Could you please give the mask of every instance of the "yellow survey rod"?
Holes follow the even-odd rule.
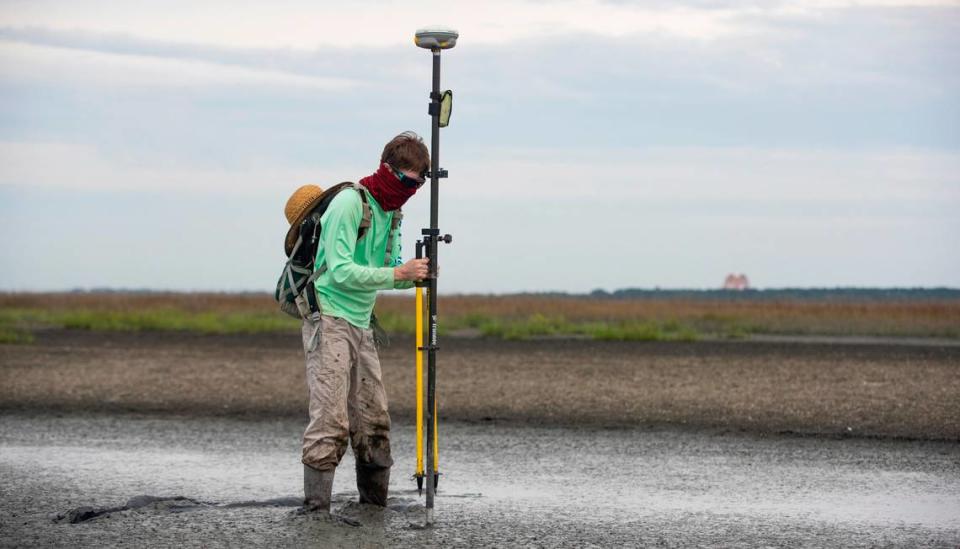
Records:
[[[439,397],[435,395],[433,419],[434,419],[433,454],[434,482],[436,488],[439,476],[439,470],[438,465],[439,461],[438,438],[439,440],[438,423],[438,403]]]
[[[437,395],[435,389],[433,417],[433,437],[432,442],[434,481],[434,489],[438,488],[439,474],[439,446],[438,442],[439,438],[438,423],[438,409],[439,395]]]
[[[418,486],[418,492],[422,491],[422,485],[424,474],[423,429],[423,354],[422,350],[423,330],[423,287],[416,286],[416,335],[415,339],[416,351],[416,448],[416,470],[415,475]]]

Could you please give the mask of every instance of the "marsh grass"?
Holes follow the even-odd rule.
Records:
[[[208,312],[189,311],[165,306],[154,309],[145,309],[140,311],[91,309],[66,310],[62,309],[45,310],[21,308],[0,310],[0,343],[29,343],[32,339],[31,331],[40,328],[54,327],[96,331],[183,331],[212,334],[271,332],[296,330],[299,325],[298,321],[285,315],[258,311]]]
[[[582,337],[600,340],[689,341],[705,337],[742,338],[757,334],[862,335],[960,338],[960,301],[918,301],[848,300],[782,301],[663,299],[613,299],[578,297],[525,295],[521,296],[443,296],[440,305],[440,335],[467,331],[487,337],[510,339],[542,337]],[[93,330],[152,331],[184,331],[215,334],[296,331],[299,321],[280,313],[269,294],[149,293],[64,293],[60,294],[0,293],[0,343],[30,343],[34,330],[50,327]],[[414,334],[413,297],[385,294],[378,299],[377,314],[386,329],[395,334]]]
[[[11,315],[6,314],[6,311],[0,311],[0,344],[17,344],[32,343],[34,339],[31,332],[23,326]]]

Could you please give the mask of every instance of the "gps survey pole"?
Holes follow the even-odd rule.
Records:
[[[425,405],[427,430],[426,453],[426,525],[433,524],[434,496],[439,474],[437,467],[438,460],[436,386],[437,318],[437,302],[438,244],[442,241],[449,244],[452,240],[449,234],[441,237],[438,225],[438,201],[439,179],[447,176],[447,172],[439,167],[439,129],[447,125],[452,104],[452,92],[440,93],[440,67],[441,51],[455,47],[458,34],[455,30],[431,27],[418,30],[415,35],[415,44],[432,52],[432,87],[428,112],[431,117],[431,163],[429,175],[431,180],[430,227],[422,230],[422,243],[418,243],[418,248],[422,247],[429,259],[429,274],[426,283],[428,294],[428,336],[425,344],[418,347],[418,353],[427,351],[427,397]],[[418,449],[423,449],[423,445],[418,445]],[[416,314],[422,314],[422,308]],[[423,407],[422,399],[419,404]]]

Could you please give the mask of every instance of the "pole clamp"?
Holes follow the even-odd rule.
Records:
[[[437,178],[447,178],[448,176],[448,170],[444,169],[438,169],[437,174]],[[433,172],[429,170],[426,174],[427,178],[432,178],[433,176]]]
[[[440,347],[436,345],[426,345],[428,346],[423,346],[417,347],[418,352],[419,351],[436,351],[440,349]]]
[[[452,243],[453,237],[449,234],[440,235],[439,228],[422,228],[421,233],[424,237],[422,241],[417,241],[417,258],[420,258],[424,249],[429,250],[430,243],[435,240],[439,243]]]

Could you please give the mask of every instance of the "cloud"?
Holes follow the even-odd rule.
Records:
[[[0,186],[35,188],[39,190],[154,192],[173,192],[187,196],[204,194],[229,193],[249,195],[273,195],[309,182],[323,183],[340,178],[348,171],[355,173],[352,165],[295,167],[284,164],[270,164],[255,160],[239,161],[231,166],[222,167],[203,165],[193,165],[183,162],[165,162],[163,158],[156,159],[155,163],[144,162],[143,158],[128,158],[87,145],[66,143],[48,143],[0,142]]]
[[[400,2],[234,4],[210,3],[59,3],[40,0],[0,5],[0,222],[5,235],[0,264],[24,267],[4,271],[3,287],[138,286],[265,290],[275,276],[283,199],[296,185],[355,179],[372,170],[383,142],[403,129],[429,132],[425,106],[430,68],[429,55],[410,44],[412,30],[443,12],[464,36],[458,48],[444,54],[443,86],[455,91],[453,122],[444,132],[442,164],[452,176],[442,184],[442,229],[456,234],[456,244],[445,250],[444,291],[574,290],[635,285],[715,285],[727,271],[745,271],[760,284],[957,284],[960,262],[953,243],[960,203],[960,7],[956,2],[734,2],[725,0],[508,2],[418,5]],[[427,200],[421,194],[407,208],[409,224],[427,218]],[[212,235],[231,262],[209,258],[209,244],[193,235]],[[68,235],[47,226],[48,214],[74,228]],[[410,229],[403,244],[409,250],[418,231]],[[73,264],[68,277],[62,271],[63,257]]]
[[[299,74],[265,68],[210,62],[202,59],[153,55],[141,55],[132,51],[121,54],[98,51],[94,47],[78,48],[47,47],[0,40],[0,65],[3,69],[3,78],[26,82],[40,80],[79,81],[105,88],[129,86],[147,87],[162,90],[187,86],[255,86],[262,87],[279,86],[331,91],[344,91],[359,85],[358,81],[335,76],[323,76]]]
[[[727,272],[746,272],[759,287],[798,285],[959,285],[960,264],[954,237],[958,230],[956,194],[936,194],[922,184],[909,201],[886,195],[882,184],[877,193],[858,197],[820,195],[827,185],[815,185],[805,198],[739,194],[751,185],[733,185],[726,196],[679,196],[622,193],[594,175],[575,183],[606,191],[594,196],[572,193],[560,176],[567,166],[542,166],[536,181],[557,177],[559,185],[534,197],[523,195],[525,180],[512,180],[513,189],[495,196],[472,193],[502,177],[498,165],[490,165],[479,180],[467,175],[477,169],[451,157],[451,179],[444,181],[440,199],[440,230],[454,235],[454,245],[443,247],[441,292],[538,291],[555,290],[578,291],[629,286],[716,287]],[[80,190],[0,185],[0,229],[7,237],[0,241],[0,288],[43,289],[111,286],[217,290],[270,290],[282,262],[280,241],[286,229],[281,207],[294,185],[281,181],[269,192],[256,193],[199,188],[187,194],[178,189]],[[429,196],[419,193],[405,208],[403,247],[407,256],[428,216]],[[691,175],[666,187],[708,185]],[[673,165],[677,179],[685,172]]]
[[[378,49],[373,56],[370,50],[348,51],[335,49],[315,50],[299,50],[276,47],[249,48],[217,45],[198,40],[186,42],[152,39],[134,35],[73,29],[62,30],[53,28],[32,26],[28,27],[0,27],[0,41],[62,50],[61,55],[68,55],[71,49],[76,54],[86,52],[172,62],[211,64],[263,72],[268,77],[272,74],[281,73],[301,77],[315,77],[332,80],[349,78],[358,79],[379,66],[380,71],[392,72],[391,68],[382,66],[383,50]]]
[[[455,89],[453,125],[444,131],[451,151],[464,150],[464,156],[495,151],[519,174],[524,151],[540,149],[563,155],[570,150],[797,149],[803,151],[858,148],[874,150],[952,149],[960,145],[960,71],[942,70],[959,63],[955,19],[924,10],[894,11],[838,8],[824,20],[771,19],[765,23],[771,32],[702,44],[681,38],[569,36],[541,39],[519,49],[509,45],[456,49],[445,60],[443,85]],[[94,157],[117,159],[141,169],[179,172],[216,186],[218,178],[204,174],[271,170],[306,174],[322,167],[366,167],[370,146],[406,128],[427,132],[423,106],[430,57],[415,49],[380,48],[295,50],[227,47],[193,42],[183,43],[88,31],[7,28],[0,35],[0,139],[12,142],[72,144],[85,151],[78,160],[95,166]]]
[[[549,196],[553,200],[574,202],[613,196],[627,200],[669,201],[673,203],[715,201],[748,203],[825,203],[838,202],[851,203],[862,200],[897,202],[919,200],[931,205],[950,203],[960,208],[960,155],[945,151],[900,149],[840,151],[836,150],[729,147],[713,148],[681,147],[655,147],[651,148],[587,149],[508,149],[472,150],[467,154],[450,154],[447,161],[459,167],[455,195],[464,200],[480,197],[508,196],[529,200]],[[486,178],[487,173],[502,174],[494,179]]]
[[[840,151],[795,149],[662,147],[658,148],[583,149],[453,149],[444,156],[444,165],[455,166],[443,195],[466,205],[475,201],[505,198],[533,202],[545,199],[572,207],[585,201],[620,200],[658,204],[694,211],[702,208],[712,215],[761,216],[768,214],[819,215],[820,211],[852,206],[865,215],[875,210],[882,216],[896,210],[905,215],[941,215],[960,206],[960,155],[942,151],[901,149]],[[323,185],[365,174],[374,162],[346,162],[294,167],[260,160],[226,167],[151,164],[107,154],[90,146],[59,143],[7,143],[0,143],[0,185],[80,191],[177,192],[188,196],[223,192],[273,198],[307,181]]]
[[[686,98],[675,89],[679,86],[703,86],[701,96],[712,90],[724,97],[746,97],[763,100],[762,94],[779,98],[790,92],[837,94],[837,90],[866,90],[883,95],[908,94],[919,99],[944,100],[960,92],[960,5],[907,8],[870,7],[870,3],[834,2],[828,10],[817,3],[777,3],[763,9],[746,4],[733,17],[752,30],[707,44],[675,35],[656,33],[593,33],[570,30],[535,34],[524,40],[522,49],[509,42],[453,51],[452,75],[464,74],[484,85],[476,87],[483,94],[587,101],[601,93],[615,96],[619,90],[644,100]],[[135,57],[183,61],[188,70],[196,62],[203,71],[211,64],[262,72],[268,85],[272,75],[290,74],[321,85],[347,85],[365,82],[382,86],[394,80],[408,82],[425,74],[423,56],[372,42],[357,48],[314,47],[303,49],[227,46],[204,40],[178,41],[88,30],[63,30],[52,27],[7,28],[0,28],[0,39],[27,44]],[[557,8],[544,17],[578,18]],[[9,69],[28,64],[12,58],[5,64]],[[723,3],[719,7],[695,9],[709,13],[730,7]]]
[[[480,3],[428,1],[415,3],[365,1],[331,4],[301,1],[238,5],[232,2],[189,2],[178,0],[152,5],[139,2],[93,1],[82,5],[66,2],[6,2],[0,21],[7,26],[40,26],[61,30],[78,28],[102,33],[131,34],[157,40],[188,42],[202,41],[216,45],[247,48],[276,47],[311,49],[318,47],[351,48],[390,47],[411,44],[414,31],[439,19],[459,30],[464,38],[474,45],[522,42],[571,33],[616,36],[638,33],[654,33],[700,39],[714,39],[737,32],[735,7],[702,10],[695,6],[664,4],[650,8],[642,4],[614,4],[592,0],[567,0],[550,2],[498,0]]]
[[[265,3],[171,0],[160,3],[132,1],[92,0],[82,3],[53,0],[7,0],[0,9],[0,25],[19,27],[37,26],[60,30],[81,29],[94,32],[133,35],[159,41],[198,42],[233,48],[373,48],[410,46],[415,29],[440,21],[459,30],[465,45],[523,44],[571,34],[611,37],[646,35],[715,41],[757,32],[758,20],[776,18],[822,18],[839,9],[914,8],[956,7],[958,3],[948,0],[819,0],[759,2],[689,0],[676,2],[610,2],[598,0],[559,0],[553,1],[493,0],[485,2],[460,2],[429,0],[415,3],[394,1],[318,2],[299,0]]]

